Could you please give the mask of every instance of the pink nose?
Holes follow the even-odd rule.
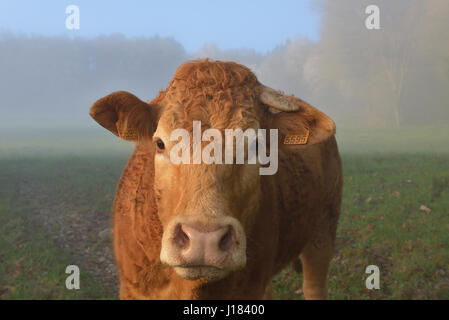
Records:
[[[207,229],[185,224],[179,224],[174,228],[173,246],[173,250],[177,252],[182,261],[185,266],[214,266],[219,268],[223,265],[230,254],[238,246],[236,237],[236,233],[232,225],[225,226],[212,229]]]

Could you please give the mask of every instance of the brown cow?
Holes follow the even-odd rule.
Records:
[[[153,101],[147,103],[126,92],[115,92],[99,100],[91,107],[90,114],[99,124],[124,139],[136,141],[136,147],[120,179],[113,207],[114,221],[114,247],[121,280],[120,295],[121,299],[258,299],[271,297],[271,279],[290,263],[300,260],[304,278],[303,288],[306,299],[323,299],[327,297],[327,272],[332,255],[342,195],[342,175],[341,162],[335,138],[335,124],[329,117],[300,99],[282,94],[259,83],[256,77],[249,69],[236,63],[204,60],[188,62],[179,67],[166,90],[161,92]],[[278,169],[275,175],[259,175],[260,163],[226,164],[173,164],[169,155],[176,141],[171,141],[170,136],[174,129],[184,128],[192,136],[192,122],[198,119],[204,128],[214,128],[223,132],[227,129],[278,129]]]

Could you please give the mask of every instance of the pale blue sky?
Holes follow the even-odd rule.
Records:
[[[127,36],[150,36],[172,37],[179,41],[189,53],[196,51],[206,43],[215,43],[220,49],[242,48],[252,48],[263,53],[298,36],[318,41],[319,25],[319,13],[310,7],[311,0],[223,0],[147,1],[65,0],[26,1],[22,0],[0,0],[0,31],[10,31],[14,33],[49,35],[70,35],[91,37],[103,34],[121,33]],[[80,30],[70,31],[65,28],[65,7],[71,4],[79,5],[80,11]]]

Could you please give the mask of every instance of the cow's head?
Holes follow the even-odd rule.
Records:
[[[160,258],[163,263],[173,267],[179,276],[192,280],[200,278],[211,281],[221,279],[231,272],[246,267],[247,237],[251,236],[253,226],[260,208],[261,191],[260,164],[232,164],[202,163],[197,164],[173,163],[170,153],[179,141],[170,141],[171,134],[177,129],[186,129],[193,145],[193,121],[201,121],[202,133],[209,128],[218,129],[225,137],[224,129],[278,129],[281,140],[287,133],[309,131],[307,144],[317,143],[334,134],[334,122],[321,112],[298,99],[286,96],[260,84],[253,73],[245,67],[231,62],[211,62],[206,60],[189,62],[179,68],[165,91],[161,92],[157,98],[147,104],[128,92],[115,92],[99,100],[91,107],[90,115],[101,125],[124,139],[147,143],[149,148],[155,148],[154,168],[155,176],[154,191],[160,220],[164,230]],[[193,148],[189,148],[190,163],[193,162]],[[203,148],[211,143],[202,141]],[[215,138],[210,140],[215,143]]]

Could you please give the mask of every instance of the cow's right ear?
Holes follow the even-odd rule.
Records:
[[[119,91],[110,94],[100,99],[93,104],[89,111],[90,116],[102,126],[121,138],[127,140],[144,140],[151,139],[154,132],[157,126],[159,115],[159,107],[156,105],[149,104],[141,100],[129,92]]]

